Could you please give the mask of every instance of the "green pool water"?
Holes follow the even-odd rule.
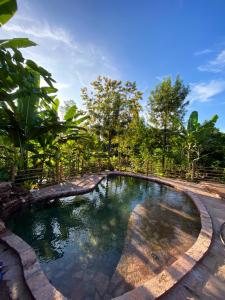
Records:
[[[103,279],[110,284],[110,280],[115,270],[122,253],[130,214],[137,204],[143,203],[147,204],[149,222],[143,223],[146,236],[151,248],[151,240],[154,252],[157,258],[157,251],[165,252],[175,244],[181,251],[186,250],[179,243],[179,236],[185,236],[189,241],[188,246],[194,243],[200,228],[200,221],[196,208],[192,202],[186,195],[171,188],[140,179],[118,176],[111,176],[99,183],[93,192],[82,195],[66,197],[52,200],[47,203],[38,204],[22,209],[7,220],[7,226],[34,248],[44,271],[52,284],[66,296],[73,299],[96,299],[96,285],[100,285],[97,279],[101,273]]]

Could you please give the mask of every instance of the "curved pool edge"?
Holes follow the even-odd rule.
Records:
[[[24,279],[27,286],[32,295],[33,298],[38,300],[42,299],[66,300],[67,298],[60,293],[49,281],[42,269],[39,262],[35,252],[32,247],[28,245],[25,241],[11,231],[7,229],[0,234],[0,241],[4,243],[15,252],[19,257],[21,263],[23,274]]]
[[[207,253],[211,244],[213,235],[213,230],[211,218],[202,200],[200,195],[196,194],[191,188],[180,183],[175,181],[138,174],[129,173],[125,172],[112,172],[116,175],[129,176],[134,177],[152,181],[172,187],[183,192],[188,195],[196,206],[199,212],[201,224],[201,229],[196,241],[189,250],[188,250],[182,255],[172,264],[164,269],[164,270],[142,285],[120,296],[112,299],[117,300],[130,300],[135,299],[142,300],[150,300],[157,299],[166,293],[181,281],[194,267]]]
[[[18,236],[5,227],[5,223],[0,218],[0,241],[4,243],[16,253],[19,257],[21,263],[23,274],[24,279],[27,286],[32,295],[35,300],[68,300],[65,296],[52,285],[42,269],[38,259],[35,252],[33,248],[22,239]],[[108,175],[105,174],[98,174],[93,182],[89,183],[87,187],[77,189],[73,189],[69,191],[60,191],[53,193],[45,195],[40,195],[39,197],[33,198],[33,202],[43,201],[54,198],[59,197],[82,194],[90,192]]]
[[[76,195],[90,192],[108,175],[116,175],[127,176],[144,179],[169,186],[186,193],[192,200],[199,211],[201,223],[201,231],[194,245],[188,250],[170,266],[166,268],[160,273],[142,285],[114,299],[118,300],[143,299],[156,299],[166,293],[191,271],[196,264],[206,255],[211,243],[213,234],[211,218],[204,205],[200,196],[193,191],[189,187],[175,181],[161,178],[132,173],[115,171],[98,173],[96,180],[86,187],[79,188],[68,191],[63,190],[46,195],[40,196],[35,198],[34,202],[48,199],[56,197],[60,197],[72,195]],[[23,240],[9,230],[7,229],[0,234],[0,241],[5,243],[19,255],[23,271],[25,282],[35,300],[45,300],[66,300],[67,298],[60,293],[49,281],[41,268],[37,257],[34,250]]]

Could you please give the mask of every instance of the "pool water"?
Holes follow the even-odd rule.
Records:
[[[145,204],[148,212],[147,217],[149,221],[142,224],[149,247],[152,247],[157,258],[157,252],[168,254],[168,248],[172,248],[174,243],[183,233],[188,243],[186,247],[190,247],[195,241],[200,229],[200,220],[197,210],[192,202],[186,195],[171,188],[145,180],[119,176],[111,176],[100,182],[93,192],[82,195],[66,197],[52,200],[47,203],[36,204],[21,210],[12,216],[7,222],[8,227],[33,247],[47,276],[54,286],[70,299],[105,299],[109,298],[110,281],[115,271],[123,251],[127,230],[127,226],[131,213],[138,204]],[[175,243],[181,253],[184,249],[182,243]],[[99,287],[104,289],[104,292],[98,291]]]

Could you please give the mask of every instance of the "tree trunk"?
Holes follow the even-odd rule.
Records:
[[[163,152],[162,159],[162,170],[164,173],[165,167],[165,160],[166,154],[165,156],[167,141],[167,127],[165,126],[163,130],[163,143],[162,148]]]
[[[11,181],[14,182],[15,182],[15,178],[17,170],[16,159],[17,161],[17,156],[16,147],[14,147],[12,163],[11,168]]]
[[[59,166],[59,162],[57,158],[56,163],[56,168],[55,166],[56,176],[55,180],[58,184],[60,181],[59,173],[60,175]]]
[[[60,163],[59,168],[59,173],[60,171],[59,176],[60,182],[62,182],[63,178],[63,168],[62,163]]]
[[[109,170],[113,170],[113,167],[111,163],[112,148],[112,139],[110,135],[109,134],[108,143],[108,168]]]
[[[147,167],[146,172],[148,177],[149,171],[149,159],[147,159]]]
[[[14,182],[15,182],[16,170],[16,165],[13,163],[11,170],[11,181]]]
[[[192,171],[191,176],[191,180],[194,181],[195,175],[196,166],[196,162],[197,161],[193,160],[192,165]]]

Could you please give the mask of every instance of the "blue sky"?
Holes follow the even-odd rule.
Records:
[[[24,55],[35,60],[49,70],[57,81],[60,99],[73,99],[81,106],[80,88],[87,85],[99,75],[103,75],[118,79],[136,81],[139,89],[145,92],[142,104],[145,105],[151,89],[165,77],[179,74],[186,84],[190,85],[191,90],[189,112],[197,109],[201,120],[208,119],[214,114],[219,114],[218,127],[225,131],[225,0],[144,0],[140,1],[116,0],[112,1],[94,0],[68,0],[64,1],[54,0],[18,0],[19,10],[13,19],[1,29],[1,37],[22,37],[26,36],[37,42],[38,46],[24,50]]]

